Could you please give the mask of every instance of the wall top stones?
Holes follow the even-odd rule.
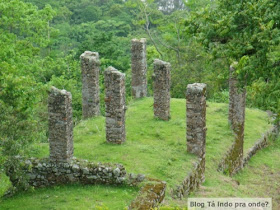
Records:
[[[138,43],[136,42],[142,43],[146,43],[146,38],[137,39],[135,38],[130,41],[134,42]]]
[[[207,85],[203,83],[195,83],[193,84],[188,84],[187,87],[187,92],[185,93],[190,94],[205,94]]]
[[[113,67],[111,66],[110,66],[103,72],[108,75],[110,74],[117,75],[118,75],[122,77],[125,77],[125,75],[126,74],[122,73]]]
[[[166,68],[171,69],[171,64],[168,62],[167,62],[157,59],[154,60],[154,65],[161,67],[160,69],[162,70]]]
[[[61,90],[53,86],[52,86],[49,91],[49,94],[52,95],[56,96],[58,95],[62,95],[69,96],[72,100],[72,96],[71,93],[66,91],[65,89]]]
[[[99,54],[98,52],[85,51],[83,54],[82,53],[80,57],[81,59],[85,59],[89,60],[90,64],[95,63],[99,65],[100,65]]]

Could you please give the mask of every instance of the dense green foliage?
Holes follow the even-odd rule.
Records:
[[[215,7],[205,7],[202,11],[194,13],[189,17],[186,24],[188,35],[194,34],[198,40],[202,43],[212,55],[214,59],[218,58],[226,60],[230,64],[236,61],[238,62],[237,69],[237,75],[242,86],[248,86],[249,103],[265,109],[270,109],[280,114],[280,52],[280,2],[277,0],[268,1],[266,0],[262,1],[252,0],[245,1],[241,0],[234,1],[226,0],[218,0]]]

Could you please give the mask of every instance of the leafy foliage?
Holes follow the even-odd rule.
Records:
[[[280,73],[280,67],[279,63],[280,57],[279,50],[280,38],[280,2],[276,0],[268,1],[258,1],[254,0],[244,1],[240,0],[236,1],[224,0],[216,1],[217,7],[206,7],[201,11],[192,14],[186,23],[189,34],[194,34],[201,43],[210,51],[214,58],[224,58],[229,64],[235,61],[238,61],[237,71],[237,75],[242,86],[246,85],[251,86],[251,90],[262,98],[256,100],[263,100],[263,103],[258,103],[258,106],[264,108],[271,108],[280,113],[279,103],[277,101],[279,97],[279,89],[274,89],[275,85],[279,84]],[[262,87],[273,93],[268,95],[257,92],[256,85],[259,81]],[[255,97],[251,95],[251,100]],[[226,75],[229,72],[225,71]]]

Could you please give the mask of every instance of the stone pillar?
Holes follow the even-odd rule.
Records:
[[[166,62],[156,59],[154,61],[154,116],[163,120],[169,120],[170,118],[170,93],[171,79],[171,75],[170,71],[171,71],[171,64]]]
[[[73,133],[72,110],[72,97],[71,93],[64,90],[60,90],[54,87],[52,87],[49,93],[48,103],[49,121],[49,134],[50,156],[50,160],[58,162],[66,162],[70,160],[73,156]]]
[[[107,142],[118,144],[124,143],[126,139],[125,122],[125,113],[126,109],[125,102],[125,74],[118,71],[114,67],[110,67],[105,70],[104,74],[105,90],[105,104],[106,126],[106,138]]]
[[[146,50],[146,39],[143,38],[139,40],[135,39],[132,39],[131,44],[131,58],[132,78],[131,84],[132,90],[132,96],[136,98],[145,97],[146,97],[147,93],[147,71]]]
[[[99,100],[100,102],[99,95],[99,74],[100,64],[99,55],[97,52],[85,51],[80,57],[81,61],[82,77],[82,108],[83,118],[85,119],[99,115],[100,113]]]
[[[234,69],[234,65],[237,65],[237,62],[235,62],[230,66],[229,71],[229,102],[228,117],[228,121],[231,127],[232,123],[232,117],[233,113],[234,101],[233,99],[236,91],[236,87],[237,81],[235,77],[233,75]]]
[[[233,152],[231,164],[230,163],[229,170],[230,174],[234,174],[234,170],[235,171],[242,167],[243,161],[243,155],[244,133],[245,114],[246,98],[246,90],[243,88],[239,88],[238,85],[238,81],[236,77],[234,75],[235,68],[233,67],[238,63],[234,63],[234,64],[230,66],[229,73],[229,111],[228,116],[229,122],[233,131],[234,136],[235,140],[233,147]]]
[[[233,130],[239,129],[237,127],[242,123],[244,128],[245,115],[246,95],[246,90],[243,88],[239,88],[238,85],[238,81],[236,77],[234,74],[235,70],[234,65],[238,64],[235,62],[234,64],[230,66],[229,73],[229,108],[228,119],[231,126]]]
[[[187,129],[187,151],[200,157],[204,158],[205,154],[206,134],[206,84],[200,83],[195,83],[187,85],[186,100],[186,107]]]

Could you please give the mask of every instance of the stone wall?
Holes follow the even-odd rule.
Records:
[[[279,131],[279,127],[276,125],[275,125],[265,133],[255,144],[252,148],[250,148],[243,160],[243,167],[248,163],[252,156],[253,156],[260,150],[268,146],[268,143],[269,139],[275,140],[277,138]]]
[[[125,183],[126,179],[126,171],[124,167],[120,164],[110,164],[92,163],[85,160],[78,160],[74,158],[70,161],[66,163],[54,162],[49,159],[41,159],[31,158],[23,162],[23,167],[25,171],[29,181],[29,185],[36,187],[44,187],[54,185],[66,184],[71,183],[94,184],[121,184]]]
[[[147,71],[146,50],[146,39],[141,38],[143,39],[138,40],[136,39],[132,39],[131,44],[131,59],[132,79],[131,84],[132,92],[132,96],[136,98],[145,97],[146,97],[147,93]]]
[[[165,196],[166,184],[166,182],[154,179],[148,179],[148,180],[145,185],[141,188],[139,193],[135,200],[132,201],[128,209],[132,209],[143,210],[156,208],[163,200]]]
[[[72,98],[71,93],[64,90],[60,90],[54,87],[52,87],[49,93],[48,103],[49,121],[49,135],[50,155],[50,159],[53,161],[62,162],[66,162],[70,160],[73,156],[73,133],[72,110]]]
[[[164,120],[169,120],[170,118],[170,93],[171,79],[171,75],[170,71],[171,71],[171,64],[166,62],[156,59],[154,61],[154,116],[157,118]]]
[[[231,175],[237,172],[242,167],[243,163],[243,155],[244,133],[245,114],[246,96],[246,90],[238,87],[238,81],[234,74],[235,70],[234,66],[238,63],[234,63],[234,64],[230,66],[229,75],[229,114],[228,118],[233,132],[234,138],[234,143],[231,148],[228,152],[226,156],[228,156],[224,160],[219,166],[219,170],[223,170]]]
[[[248,162],[251,158],[254,155],[260,150],[264,148],[268,145],[268,140],[270,139],[274,139],[278,136],[279,130],[279,126],[275,125],[264,134],[263,134],[262,138],[259,139],[252,148],[249,149],[245,157],[243,159],[243,153],[239,153],[237,148],[240,146],[235,144],[239,143],[235,141],[234,143],[225,155],[218,167],[218,171],[223,171],[227,173],[229,173],[229,175],[233,175],[243,168]]]
[[[222,172],[227,173],[231,176],[238,172],[242,167],[243,165],[243,146],[239,145],[239,142],[234,141],[233,145],[230,148],[226,153],[223,159],[219,165],[218,167],[218,171],[224,171]],[[240,152],[240,148],[242,148],[242,152]]]
[[[186,98],[186,110],[187,126],[186,124],[187,129],[186,133],[187,141],[187,151],[200,157],[205,156],[206,133],[206,84],[197,83],[187,85]]]
[[[99,86],[99,74],[100,64],[99,55],[97,52],[85,51],[80,57],[81,61],[82,79],[82,108],[83,118],[85,119],[96,116],[100,114],[100,107]]]
[[[107,142],[118,144],[124,143],[126,139],[125,120],[125,114],[126,110],[125,101],[125,74],[118,71],[112,67],[110,67],[105,70],[104,74],[105,90],[105,104],[106,126],[106,138]]]
[[[205,169],[205,156],[203,157],[198,159],[198,160],[195,164],[193,169],[189,174],[183,181],[181,184],[174,189],[172,191],[172,195],[174,198],[178,198],[182,199],[185,196],[189,195],[190,193],[191,192],[197,189],[205,180],[205,175],[204,177]]]

